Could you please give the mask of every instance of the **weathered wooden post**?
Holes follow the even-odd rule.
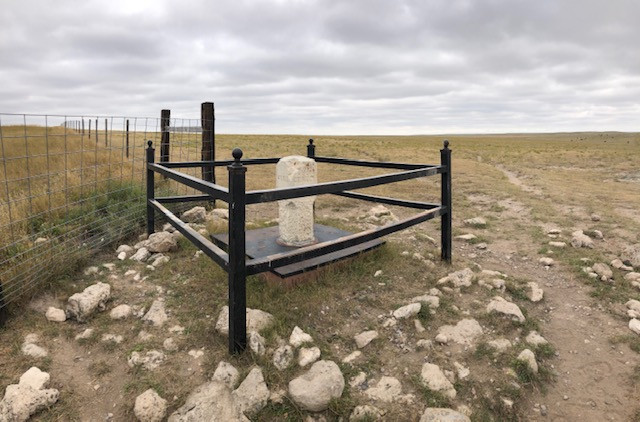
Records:
[[[201,159],[203,161],[215,161],[215,114],[214,103],[210,102],[201,103],[201,118],[202,136]],[[202,166],[202,179],[215,184],[215,167],[211,166]]]
[[[229,195],[229,217],[228,222],[229,240],[228,253],[229,259],[228,282],[229,330],[229,353],[234,354],[243,352],[246,348],[246,277],[245,212],[246,199],[245,194],[247,168],[240,162],[243,152],[237,147],[232,153],[235,162],[228,167],[229,177],[228,183]]]
[[[108,147],[108,120],[109,119],[105,118],[105,147]]]
[[[99,139],[98,119],[99,118],[96,118],[95,123],[95,135],[96,143],[98,143]]]
[[[126,158],[129,158],[129,119],[127,119],[126,122]]]
[[[451,162],[451,151],[449,148],[449,140],[444,140],[444,148],[440,150],[441,154],[441,164],[442,168],[441,179],[441,203],[445,210],[441,217],[441,259],[449,263],[452,261],[452,211]]]
[[[90,119],[88,119],[88,139],[92,138],[91,137],[91,126],[92,120]]]
[[[315,158],[315,148],[314,141],[311,137],[311,139],[309,139],[309,143],[307,146],[307,157],[312,159]]]
[[[81,130],[83,136],[85,133],[85,129],[84,118],[82,118],[81,123]]]
[[[161,143],[160,158],[160,162],[169,162],[170,148],[170,135],[169,131],[170,119],[170,110],[161,110]]]
[[[155,192],[154,191],[154,171],[148,168],[148,164],[154,163],[154,156],[155,150],[152,145],[153,145],[152,141],[148,139],[147,144],[146,155],[147,169],[146,173],[147,213],[147,234],[150,235],[154,233],[155,227],[155,212],[154,208],[150,205],[149,200],[154,199]]]

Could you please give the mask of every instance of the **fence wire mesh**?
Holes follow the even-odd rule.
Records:
[[[161,119],[148,117],[11,114],[0,114],[0,311],[40,286],[76,269],[90,255],[142,230],[145,220],[145,150],[147,140],[151,140],[156,148],[156,161],[160,161]],[[202,119],[174,119],[169,119],[170,148],[169,161],[200,161]],[[194,194],[194,190],[171,180],[157,179],[157,192],[169,194]],[[199,167],[183,171],[197,177],[202,177]]]

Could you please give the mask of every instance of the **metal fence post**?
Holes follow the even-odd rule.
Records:
[[[147,234],[150,235],[154,233],[155,225],[155,212],[154,208],[150,205],[149,200],[153,200],[155,195],[154,188],[154,171],[147,167],[146,176],[147,210]],[[153,145],[152,141],[148,140],[147,144],[148,146],[146,150],[146,160],[147,164],[154,163],[154,156],[155,150],[152,145]]]
[[[449,148],[449,140],[444,140],[444,148],[440,150],[441,154],[441,165],[443,168],[441,175],[441,204],[447,210],[441,217],[441,259],[451,264],[452,258],[452,198],[451,175],[451,151]]]
[[[160,162],[170,162],[170,135],[169,131],[170,121],[170,110],[161,110],[161,141],[160,158]]]
[[[215,114],[214,103],[210,102],[201,103],[201,118],[202,136],[201,157],[202,161],[215,161]],[[202,166],[202,179],[209,182],[215,183],[215,167]]]
[[[313,139],[309,139],[309,143],[307,146],[307,154],[308,158],[315,158],[315,148],[314,141]]]
[[[228,222],[229,236],[228,254],[229,258],[228,284],[229,298],[228,302],[229,310],[229,353],[234,354],[243,352],[246,348],[246,289],[245,210],[246,201],[245,194],[245,182],[247,168],[240,162],[243,152],[237,147],[232,153],[235,162],[228,167],[229,177],[229,218]]]

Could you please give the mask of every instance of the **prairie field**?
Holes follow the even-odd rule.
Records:
[[[150,387],[167,401],[167,416],[181,408],[194,389],[210,380],[221,360],[233,364],[243,380],[252,368],[259,367],[271,396],[249,414],[250,420],[347,420],[359,406],[368,405],[380,411],[360,420],[418,420],[426,407],[451,408],[475,421],[536,420],[637,420],[640,416],[640,336],[629,329],[628,300],[640,300],[640,290],[627,275],[640,270],[613,266],[628,247],[640,244],[640,133],[586,133],[410,136],[216,135],[216,160],[231,159],[231,149],[241,147],[246,158],[306,155],[307,139],[314,138],[317,156],[334,156],[366,160],[438,164],[444,138],[450,141],[452,156],[454,252],[451,266],[439,261],[440,222],[436,219],[389,236],[384,247],[313,274],[292,287],[262,276],[248,277],[247,306],[273,314],[273,324],[263,332],[267,352],[228,356],[226,336],[215,330],[216,318],[228,299],[226,273],[183,238],[162,266],[115,258],[118,244],[136,245],[144,220],[144,140],[153,139],[158,160],[159,133],[136,133],[130,137],[130,158],[126,160],[122,133],[114,131],[108,148],[62,128],[30,128],[26,144],[21,127],[2,127],[4,173],[0,173],[0,224],[4,246],[20,242],[27,250],[37,237],[47,237],[52,244],[65,230],[52,231],[52,225],[75,224],[69,216],[77,206],[92,217],[81,221],[90,226],[108,215],[110,224],[124,227],[94,253],[35,287],[25,301],[10,309],[10,318],[0,332],[0,389],[13,383],[34,364],[51,375],[51,387],[60,390],[59,401],[37,413],[36,420],[102,420],[134,420],[134,399]],[[276,367],[273,355],[286,344],[295,326],[310,334],[323,359],[336,362],[345,380],[344,391],[319,412],[309,412],[287,393],[290,381],[306,371],[296,360],[284,368]],[[355,232],[385,223],[370,213],[373,204],[325,194],[316,198],[316,221]],[[85,323],[47,321],[44,315],[49,306],[63,308],[69,296],[99,281],[112,285],[106,312],[98,312]],[[439,203],[440,176],[364,189],[367,193]],[[151,325],[134,315],[122,320],[111,319],[108,312],[119,304],[146,311],[156,299],[165,304],[168,321],[162,326]],[[319,182],[384,174],[383,169],[318,164]],[[200,134],[178,134],[172,142],[171,161],[199,160]],[[247,229],[277,224],[277,203],[248,207]],[[247,173],[247,190],[275,186],[275,165],[250,166]],[[475,320],[482,331],[472,340],[460,343],[437,336],[468,320]],[[163,351],[164,361],[152,371],[126,363],[133,352]],[[392,317],[392,312],[422,295],[437,296],[438,306],[423,304],[418,313],[407,319]],[[519,307],[524,318],[516,321],[486,310],[497,295]],[[438,366],[454,390],[440,390],[422,379],[421,370],[427,362]],[[26,334],[39,334],[38,345],[49,351],[46,357],[32,358],[22,352]],[[212,212],[203,226],[210,234],[225,231],[227,222]],[[443,277],[468,267],[470,285],[452,285]],[[571,247],[572,233],[580,229],[593,240],[592,248]],[[357,334],[375,329],[379,337],[360,349],[353,340]],[[157,187],[167,192],[193,192],[156,176]],[[606,264],[613,274],[604,281],[589,274],[597,263]],[[518,357],[527,349],[535,354],[536,371]],[[409,216],[412,211],[388,205],[391,218]],[[530,282],[545,291],[543,300],[532,301]],[[227,186],[227,169],[216,168],[216,183]],[[122,336],[120,343],[102,339],[108,334]],[[89,338],[75,340],[87,328],[94,329]],[[533,331],[547,342],[530,343]],[[464,221],[477,216],[485,220],[481,225]],[[505,349],[495,347],[496,340],[509,340]],[[362,353],[351,360],[344,358],[357,351]],[[168,337],[177,347],[165,347]],[[178,324],[184,331],[169,331]]]

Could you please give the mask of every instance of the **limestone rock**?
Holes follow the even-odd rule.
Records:
[[[438,296],[431,295],[427,294],[415,297],[410,300],[410,303],[422,303],[427,305],[430,309],[434,309],[439,307],[440,303],[440,300]]]
[[[594,244],[592,239],[588,236],[584,234],[582,230],[577,230],[572,233],[571,246],[575,248],[581,248],[579,247],[589,248],[593,248]]]
[[[87,267],[84,271],[84,275],[87,276],[94,275],[98,273],[99,272],[99,268],[96,266],[89,266],[91,267]]]
[[[135,254],[131,255],[129,259],[132,260],[140,262],[146,261],[150,256],[151,254],[149,250],[145,247],[142,247],[137,250]]]
[[[495,296],[488,305],[486,309],[487,313],[499,313],[509,317],[520,322],[525,322],[525,318],[520,309],[516,304],[510,302],[499,296]]]
[[[156,268],[170,261],[170,257],[160,254],[160,256],[156,257],[151,264],[154,268]]]
[[[224,208],[216,208],[211,211],[211,215],[224,220],[228,220],[229,216],[229,210]]]
[[[255,309],[247,308],[246,313],[247,332],[255,331],[259,332],[267,328],[273,324],[274,319],[272,315],[263,311]],[[225,305],[219,313],[215,328],[219,332],[224,335],[228,335],[229,310],[228,306]]]
[[[315,242],[314,231],[314,208],[315,196],[305,197],[278,201],[279,213],[279,242],[286,245],[299,246],[307,245]],[[317,168],[315,160],[301,156],[288,156],[280,159],[276,166],[276,188],[286,188],[317,183]]]
[[[57,308],[53,307],[49,307],[47,310],[45,315],[48,321],[57,322],[64,322],[66,319],[66,314],[64,310]]]
[[[421,417],[419,422],[470,422],[470,418],[462,413],[446,408],[427,408]]]
[[[184,212],[181,216],[182,220],[187,223],[202,223],[206,222],[207,213],[205,208],[201,206],[196,206]]]
[[[630,320],[628,326],[630,330],[639,335],[640,335],[640,320],[635,318],[634,318]]]
[[[486,227],[487,223],[485,219],[481,217],[475,217],[473,218],[467,219],[463,221],[465,225],[475,227]]]
[[[172,234],[167,232],[162,231],[151,234],[147,240],[146,248],[152,253],[162,253],[177,250],[178,246],[176,241]]]
[[[297,326],[295,326],[290,336],[289,340],[289,344],[296,348],[300,346],[305,343],[313,343],[313,338]]]
[[[290,398],[302,409],[314,412],[320,412],[326,410],[331,400],[341,397],[345,384],[344,378],[337,364],[332,361],[321,360],[313,364],[311,368],[305,373],[289,382],[288,389]]]
[[[79,322],[83,322],[97,310],[101,311],[105,309],[105,304],[110,298],[111,286],[108,284],[101,282],[88,287],[81,293],[77,293],[69,297],[66,308],[66,313],[69,318],[74,318]]]
[[[469,369],[458,362],[454,362],[454,366],[456,369],[457,379],[462,380],[466,378],[470,375],[470,371]]]
[[[212,381],[216,381],[225,385],[230,389],[234,389],[239,381],[240,375],[238,371],[234,366],[227,362],[221,361],[218,365],[212,377]]]
[[[552,258],[548,257],[543,257],[539,259],[539,262],[543,265],[547,266],[551,266],[555,265],[555,261]]]
[[[601,219],[600,215],[594,213],[592,214],[591,215],[591,220],[595,222],[600,221]]]
[[[293,349],[288,345],[283,345],[278,348],[274,351],[273,358],[273,363],[276,368],[280,370],[283,370],[290,366],[293,359]]]
[[[613,277],[613,273],[611,269],[606,264],[602,263],[597,263],[592,266],[593,273],[594,271],[603,281],[612,279]]]
[[[164,361],[165,357],[164,353],[154,350],[152,350],[145,353],[144,355],[136,351],[132,352],[128,360],[128,365],[131,367],[140,366],[147,370],[153,370],[157,368]]]
[[[84,340],[88,339],[93,335],[94,331],[94,329],[88,328],[81,333],[75,336],[75,340]]]
[[[123,252],[127,255],[131,254],[133,252],[133,248],[131,246],[124,244],[122,245],[120,245],[116,250],[116,254],[119,254]]]
[[[385,402],[392,402],[401,395],[402,390],[402,386],[399,380],[393,377],[383,376],[378,382],[375,387],[371,387],[366,390],[365,394],[375,400],[379,400]]]
[[[250,331],[248,337],[248,343],[251,350],[256,354],[260,356],[264,355],[266,351],[266,342],[265,338],[255,331]]]
[[[468,234],[459,235],[455,237],[455,239],[460,240],[469,241],[473,240],[477,238],[477,236],[471,233],[466,233]]]
[[[116,344],[120,344],[123,340],[123,336],[121,335],[107,334],[103,334],[102,337],[102,342],[108,342]]]
[[[625,306],[630,310],[640,313],[640,301],[633,299],[631,299],[625,303]]]
[[[385,414],[382,410],[370,405],[360,405],[355,407],[350,416],[349,419],[350,422],[368,422],[380,420]]]
[[[453,341],[459,344],[466,345],[470,345],[474,343],[477,337],[481,336],[483,332],[482,328],[476,319],[463,319],[454,326],[449,325],[445,325],[439,328],[439,334],[445,335],[449,341]]]
[[[231,390],[225,385],[215,381],[211,381],[196,388],[188,397],[184,405],[179,408],[168,418],[168,422],[226,421],[249,421],[243,414],[237,402],[233,398]]]
[[[353,352],[344,358],[342,359],[342,363],[346,363],[350,364],[356,360],[356,359],[362,355],[362,352],[358,351],[355,351]]]
[[[168,320],[168,316],[166,314],[164,302],[162,299],[156,299],[152,304],[148,312],[144,315],[142,319],[150,323],[155,326],[160,327]]]
[[[529,349],[525,349],[518,355],[517,360],[525,363],[534,373],[538,373],[538,365],[536,361],[534,353]]]
[[[237,389],[232,393],[232,397],[242,413],[249,417],[253,417],[261,410],[265,407],[268,401],[270,394],[269,390],[263,378],[262,370],[258,367],[254,367],[249,373],[245,379]]]
[[[415,303],[412,303],[408,305],[403,306],[397,309],[393,312],[393,316],[397,319],[404,319],[412,317],[416,315],[420,312],[422,304],[419,302]]]
[[[455,287],[470,287],[474,278],[474,272],[469,268],[464,268],[464,269],[448,274],[447,276],[440,279],[437,283],[439,285],[447,283],[451,283]]]
[[[373,207],[368,211],[368,215],[379,218],[382,217],[391,215],[391,211],[383,205],[381,204],[380,204]]]
[[[167,402],[162,398],[152,389],[148,389],[136,398],[134,408],[134,414],[140,422],[161,422],[164,418],[166,414]]]
[[[529,300],[533,302],[538,302],[542,300],[544,295],[544,293],[543,289],[539,287],[539,285],[535,282],[529,282],[528,281],[527,286],[526,294]]]
[[[132,309],[129,305],[123,304],[118,306],[117,306],[111,310],[110,314],[110,318],[116,320],[120,320],[125,319],[132,315]]]
[[[27,420],[34,414],[44,408],[52,405],[57,402],[59,395],[58,389],[43,389],[49,381],[49,374],[41,371],[36,367],[32,367],[21,376],[18,384],[12,384],[6,387],[4,398],[0,402],[0,421],[15,422],[22,422]]]
[[[454,399],[457,393],[453,385],[438,366],[430,363],[425,363],[422,368],[421,375],[421,381],[423,385],[431,390],[440,392],[450,399]]]
[[[321,355],[321,350],[317,347],[310,348],[302,348],[299,350],[298,363],[300,367],[304,367],[318,360]]]
[[[510,340],[504,338],[500,338],[488,342],[489,346],[494,348],[495,349],[499,352],[503,352],[512,347],[512,344]]]
[[[526,336],[525,341],[530,344],[537,347],[537,346],[545,344],[548,344],[548,341],[543,337],[536,331],[532,331]]]
[[[566,247],[566,243],[565,242],[557,241],[550,241],[548,244],[553,247],[560,248],[564,248]]]
[[[360,349],[368,345],[368,344],[379,336],[378,332],[375,330],[369,330],[371,331],[366,331],[354,336],[354,339],[358,348]]]
[[[636,268],[640,267],[640,243],[633,245],[627,246],[623,251],[621,255],[621,259],[625,264]]]

